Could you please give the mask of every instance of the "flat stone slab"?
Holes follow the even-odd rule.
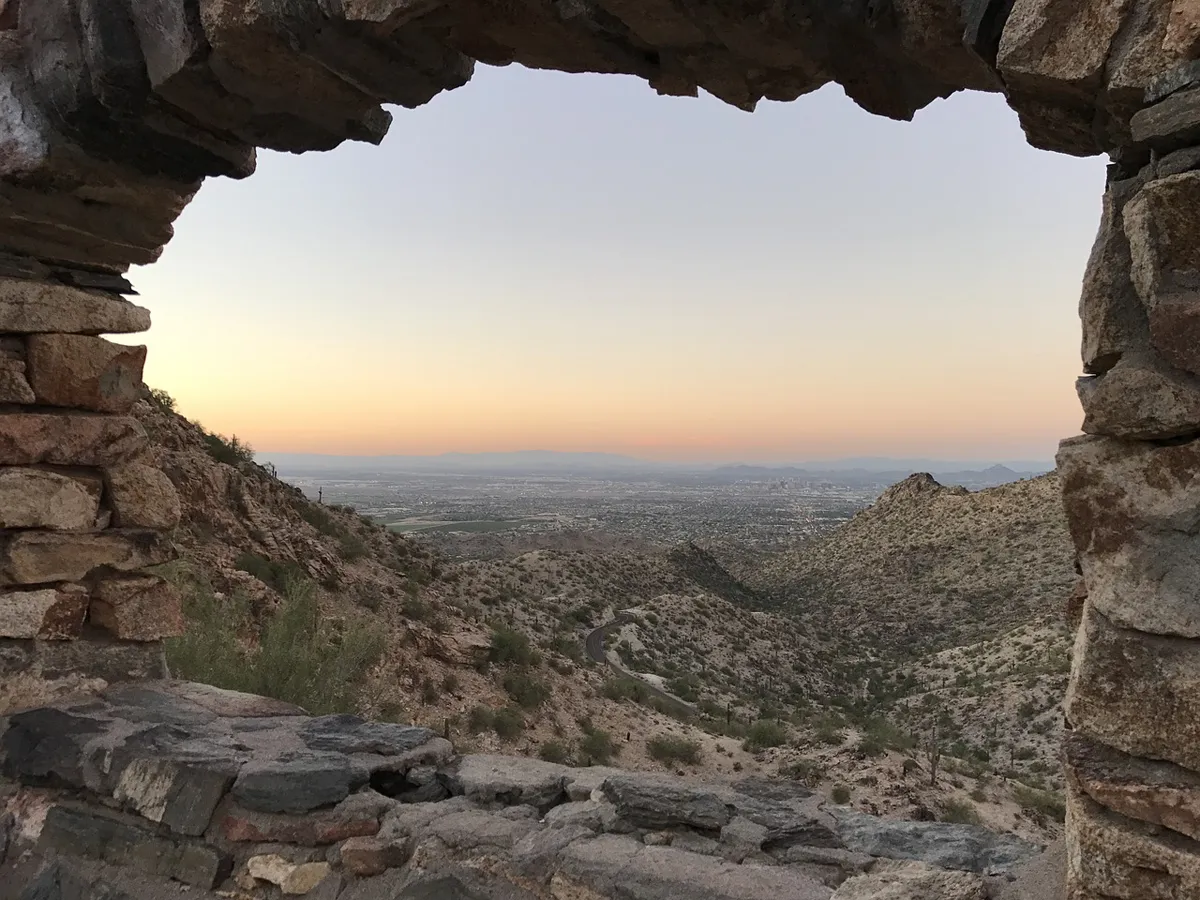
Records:
[[[528,804],[545,810],[567,800],[566,787],[570,770],[565,766],[534,759],[508,757],[497,755],[480,754],[463,756],[448,778],[452,792],[480,803],[510,805]]]
[[[839,807],[834,813],[839,822],[839,831],[849,849],[877,857],[922,862],[942,868],[984,874],[1005,874],[1021,864],[1039,855],[1041,848],[1010,834],[1000,834],[979,826],[942,823],[887,820]]]
[[[371,810],[340,807],[378,771],[405,773],[410,767],[444,765],[451,753],[450,744],[427,729],[395,725],[376,725],[351,716],[308,717],[294,705],[190,683],[162,681],[117,685],[95,696],[68,698],[57,704],[12,715],[0,740],[0,774],[28,784],[65,785],[107,797],[146,820],[166,826],[172,834],[191,836],[204,834],[226,797],[238,800],[228,827],[245,839],[295,834],[314,844],[374,831],[391,801],[379,794]],[[271,816],[314,814],[308,828]]]

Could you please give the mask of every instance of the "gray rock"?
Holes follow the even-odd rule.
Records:
[[[243,766],[232,788],[232,793],[246,808],[267,812],[300,813],[338,803],[359,787],[367,783],[369,775],[367,770],[353,763],[346,756],[336,753],[313,752],[263,761],[255,760]]]
[[[456,797],[445,801],[426,803],[403,804],[396,807],[384,816],[378,834],[381,839],[392,839],[405,836],[422,837],[432,822],[439,818],[453,814],[477,809],[476,805],[465,797]]]
[[[1065,715],[1075,728],[1125,753],[1141,758],[1166,760],[1195,771],[1200,771],[1200,642],[1190,639],[1163,637],[1118,627],[1095,607],[1088,598],[1074,651],[1075,661],[1064,704]]]
[[[8,727],[0,741],[0,772],[10,778],[32,782],[52,778],[75,787],[84,787],[82,746],[91,738],[103,732],[107,724],[102,718],[84,715],[77,711],[45,707],[9,716]]]
[[[1147,350],[1151,343],[1146,309],[1131,279],[1132,256],[1124,222],[1124,208],[1144,183],[1142,178],[1132,178],[1111,183],[1105,191],[1100,225],[1087,262],[1078,308],[1082,329],[1081,352],[1084,372],[1091,374],[1101,374],[1111,369],[1124,353]]]
[[[856,876],[845,882],[834,894],[832,900],[986,900],[984,881],[979,875],[960,871],[950,872],[920,863],[903,863],[878,867],[870,873]]]
[[[567,824],[557,827],[540,828],[526,835],[516,842],[512,848],[510,856],[514,871],[523,876],[543,881],[548,880],[556,869],[561,852],[573,842],[594,836],[594,832],[584,826]]]
[[[615,814],[611,804],[603,804],[587,800],[566,803],[551,809],[545,816],[544,821],[547,826],[552,828],[567,827],[583,827],[593,831],[599,831],[603,829],[605,820],[604,809],[606,807]]]
[[[835,866],[841,869],[849,875],[860,874],[866,871],[876,862],[875,858],[866,853],[830,848],[808,847],[797,845],[781,849],[776,855],[780,862],[787,864],[811,864]]]
[[[150,820],[163,823],[176,833],[192,836],[203,835],[217,806],[237,775],[239,764],[225,756],[187,758],[179,756],[138,758],[124,768],[114,791],[114,797]]]
[[[538,821],[541,817],[539,811],[535,807],[528,805],[519,805],[502,808],[496,812],[499,817],[513,821],[524,821],[522,820]]]
[[[723,827],[720,834],[721,854],[735,862],[741,862],[748,857],[761,852],[770,832],[765,826],[738,815]]]
[[[730,809],[716,794],[701,787],[691,786],[681,780],[652,775],[626,773],[605,778],[602,789],[605,796],[613,803],[620,818],[639,828],[655,830],[683,826],[709,831],[719,831],[731,818]]]
[[[1001,874],[1038,855],[1042,849],[1013,835],[996,833],[979,826],[887,820],[839,807],[834,813],[839,823],[839,831],[849,849],[876,857],[923,862],[941,868],[985,874]]]
[[[1158,444],[1085,436],[1062,441],[1057,457],[1067,521],[1087,585],[1089,603],[1119,626],[1151,633],[1200,638],[1200,518],[1195,514],[1200,502],[1200,483],[1186,475],[1200,467],[1200,441]]]
[[[1129,122],[1134,140],[1160,150],[1167,151],[1193,144],[1200,138],[1200,89],[1193,88],[1172,94],[1158,103],[1135,113]]]
[[[153,833],[132,817],[75,804],[58,804],[50,809],[40,835],[38,846],[103,861],[116,865],[130,866],[146,873],[170,878],[207,889],[212,888],[227,876],[231,868],[231,859],[213,848],[196,842],[177,842]]]
[[[720,848],[718,841],[710,837],[703,836],[687,829],[673,834],[670,841],[669,846],[675,850],[708,856],[717,856]]]
[[[1155,167],[1155,173],[1157,177],[1165,177],[1193,170],[1200,167],[1200,147],[1189,147],[1168,154],[1159,159]]]
[[[369,753],[385,756],[399,756],[428,743],[439,736],[427,728],[395,724],[370,722],[354,715],[328,715],[308,719],[297,731],[306,746],[315,751],[328,751],[348,754],[359,753]]]
[[[103,880],[88,876],[62,858],[57,858],[45,865],[31,882],[27,884],[18,896],[18,900],[131,900],[128,894]]]
[[[1162,440],[1200,433],[1200,377],[1171,367],[1150,352],[1127,353],[1105,374],[1077,379],[1077,393],[1085,413],[1082,429],[1085,433],[1110,436],[1130,440]]]
[[[483,810],[469,810],[437,818],[428,825],[427,834],[439,839],[448,847],[458,850],[473,850],[483,847],[508,851],[520,840],[538,827],[536,822],[528,819],[514,820]]]
[[[610,776],[624,774],[623,770],[602,766],[592,766],[568,770],[566,787],[568,796],[571,801],[582,801],[590,799],[595,791],[600,789],[605,779]]]
[[[447,773],[447,781],[451,792],[482,804],[498,803],[507,806],[527,804],[544,811],[566,800],[567,767],[539,760],[489,755],[469,755],[461,758],[453,770]]]
[[[601,836],[572,843],[562,850],[559,876],[604,896],[619,897],[624,900],[732,900],[828,900],[832,890],[803,873],[785,868],[750,864],[737,865],[717,858],[679,851],[673,847],[647,847],[627,837]]]

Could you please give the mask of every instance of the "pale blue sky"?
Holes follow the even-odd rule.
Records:
[[[863,454],[1048,458],[1057,439],[1079,430],[1072,382],[1079,369],[1076,307],[1081,276],[1099,216],[1104,161],[1057,157],[1025,146],[1015,115],[994,95],[956,95],[902,124],[868,116],[832,86],[791,104],[764,103],[750,115],[710,99],[662,98],[633,78],[537,72],[481,67],[472,83],[416,111],[399,110],[387,141],[301,157],[263,153],[254,178],[210,182],[184,214],[160,263],[131,273],[154,317],[146,379],[175,393],[185,414],[267,451],[420,453],[450,450],[591,449],[690,459],[794,459]]]

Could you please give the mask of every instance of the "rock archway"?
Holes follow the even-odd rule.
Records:
[[[169,480],[141,461],[147,437],[126,412],[136,397],[145,350],[110,344],[99,335],[144,331],[150,315],[128,300],[127,266],[152,262],[172,235],[172,223],[207,176],[250,176],[257,146],[299,152],[383,138],[392,118],[380,105],[417,106],[470,80],[475,62],[637,75],[661,94],[694,95],[701,89],[747,111],[760,99],[791,100],[834,80],[868,112],[903,119],[938,98],[963,89],[1003,91],[1034,147],[1070,154],[1111,156],[1104,212],[1081,298],[1084,436],[1064,441],[1059,456],[1067,510],[1081,568],[1080,627],[1066,707],[1071,897],[1176,900],[1200,896],[1200,424],[1200,5],[1194,0],[330,0],[0,0],[0,665],[10,701],[21,683],[135,679],[160,674],[158,641],[180,629],[178,601],[163,582],[139,570],[170,558],[178,504]]]

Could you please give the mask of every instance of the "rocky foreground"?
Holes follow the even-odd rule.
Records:
[[[12,715],[3,724],[0,752],[5,812],[0,819],[0,900],[148,900],[165,896],[226,897],[308,896],[311,900],[409,898],[556,900],[699,898],[703,900],[987,900],[1058,900],[1040,886],[1047,864],[1038,846],[975,826],[887,821],[837,806],[791,782],[756,779],[719,783],[596,767],[574,768],[518,757],[456,754],[450,743],[426,728],[369,722],[354,716],[310,716],[287,703],[185,682],[156,682],[116,687]]]

